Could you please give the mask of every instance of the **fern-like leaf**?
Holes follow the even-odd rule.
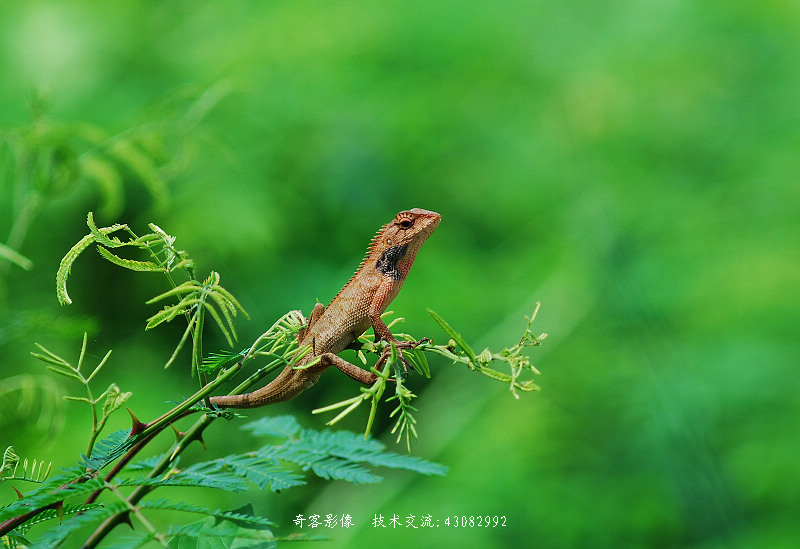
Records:
[[[168,547],[174,549],[215,548],[224,549],[230,548],[243,549],[272,549],[276,546],[273,534],[261,518],[254,515],[251,504],[231,511],[218,512],[198,521],[182,525],[171,525],[166,533],[170,538]],[[126,535],[117,539],[109,545],[106,545],[107,549],[135,549],[148,545],[155,540],[155,532],[140,532]]]
[[[206,310],[214,320],[230,346],[233,346],[236,335],[233,321],[226,309],[220,309],[224,312],[227,322],[224,322],[214,307],[209,301],[205,301],[204,305]],[[213,296],[213,293],[208,295]]]
[[[234,545],[238,549],[274,549],[276,545],[272,532],[267,525],[252,522],[254,515],[252,505],[248,504],[241,508],[231,511],[231,517],[221,517],[211,516],[194,523],[178,526],[174,526],[169,529],[168,534],[173,536],[169,544],[170,549],[190,547],[215,547],[226,548]]]
[[[22,498],[16,500],[0,510],[0,524],[4,521],[34,509],[45,507],[75,496],[87,495],[103,486],[103,481],[97,478],[81,479],[86,474],[81,468],[70,468],[67,473],[53,477],[44,485]]]
[[[196,514],[201,514],[221,519],[238,521],[243,524],[247,524],[265,526],[270,526],[274,524],[265,518],[253,514],[249,514],[240,510],[213,510],[206,507],[180,502],[174,502],[164,499],[159,500],[148,500],[140,502],[137,506],[141,509],[156,510],[164,510],[184,512]]]
[[[276,416],[271,418],[266,417],[244,425],[241,429],[250,431],[255,435],[279,437],[288,439],[282,446],[266,446],[257,451],[262,457],[289,461],[324,478],[342,479],[357,483],[376,483],[380,478],[363,468],[360,464],[365,463],[375,466],[409,470],[424,474],[445,475],[447,470],[444,466],[416,457],[386,451],[384,445],[375,439],[366,439],[361,435],[346,431],[319,431],[302,428],[293,416]]]
[[[108,261],[119,266],[133,271],[146,272],[162,272],[165,270],[155,263],[150,261],[139,261],[120,257],[110,252],[105,248],[99,245],[96,250]]]
[[[5,451],[3,457],[2,465],[0,465],[0,482],[7,480],[19,480],[32,482],[42,484],[49,475],[53,463],[35,459],[29,464],[28,458],[22,460],[22,474],[18,476],[17,469],[20,462],[20,458],[15,452],[11,445]]]
[[[82,465],[92,470],[97,471],[101,469],[118,458],[133,446],[135,439],[130,438],[130,429],[123,429],[112,433],[108,438],[98,441],[93,448],[91,456],[82,456]]]
[[[80,513],[70,517],[62,523],[55,526],[47,530],[41,535],[36,538],[36,543],[32,546],[36,549],[55,549],[59,547],[70,534],[87,525],[95,523],[107,518],[116,512],[122,510],[122,505],[117,505],[105,506],[97,505],[80,510]]]
[[[294,437],[302,428],[296,418],[290,415],[280,415],[271,417],[267,416],[255,421],[243,425],[240,429],[250,431],[254,436]]]
[[[145,329],[148,330],[152,329],[165,322],[169,322],[179,315],[187,313],[193,305],[194,305],[200,301],[193,294],[183,298],[181,301],[176,304],[166,306],[148,319]]]
[[[288,438],[283,445],[262,447],[257,453],[264,460],[282,460],[299,465],[304,470],[309,470],[324,479],[339,479],[358,484],[379,482],[381,478],[368,470],[362,464],[410,470],[424,474],[445,474],[447,470],[444,466],[415,457],[387,452],[383,444],[373,439],[366,439],[362,436],[348,431],[329,431],[301,430],[295,420],[286,416],[279,416],[275,418],[266,418],[247,424],[244,428],[258,435],[274,436]]]
[[[121,229],[126,228],[126,225],[119,224],[115,224],[112,226],[101,230],[96,224],[93,217],[93,212],[89,212],[87,215],[87,225],[90,229],[90,233],[93,237],[95,242],[100,245],[112,248],[118,247],[123,245],[122,241],[115,237],[109,237],[108,235]]]
[[[193,293],[198,291],[201,287],[197,281],[191,280],[183,283],[152,298],[145,303],[148,304],[152,304],[172,296],[187,293]]]
[[[235,297],[223,287],[219,286],[218,282],[219,280],[217,278],[217,282],[214,286],[215,293],[219,296],[224,299],[232,313],[235,315],[237,310],[242,312],[246,318],[248,317],[247,313]]]
[[[225,470],[229,470],[238,476],[254,484],[263,490],[268,487],[274,492],[305,484],[302,476],[287,470],[279,464],[278,459],[268,458],[256,453],[233,456],[229,456],[215,461],[215,463]]]
[[[243,479],[232,472],[226,470],[216,461],[195,464],[174,475],[166,477],[152,478],[143,477],[126,479],[120,482],[120,485],[129,486],[172,486],[205,487],[237,492],[246,490],[247,486]]]
[[[291,453],[291,460],[299,465],[305,470],[310,470],[317,476],[326,480],[344,480],[353,484],[378,484],[382,479],[382,477],[374,474],[364,467],[354,462],[347,460],[330,457],[324,457],[308,452],[295,452]]]
[[[32,526],[52,520],[57,519],[59,524],[63,524],[64,519],[76,514],[100,507],[106,507],[110,514],[113,510],[109,504],[91,504],[87,505],[81,504],[76,505],[65,505],[60,509],[46,509],[28,521],[23,525],[17,528],[18,532],[25,534]],[[117,505],[119,510],[123,510],[124,506],[121,502]]]
[[[223,350],[215,353],[211,353],[203,359],[203,361],[200,366],[200,371],[208,373],[214,372],[231,363],[242,359],[248,351],[246,349],[237,353]]]
[[[347,431],[326,431],[304,430],[298,442],[292,445],[292,452],[306,452],[310,454],[319,454],[331,456],[355,463],[367,463],[373,465],[413,471],[423,474],[445,475],[447,470],[445,466],[416,457],[386,451],[383,444],[374,439],[365,439],[362,435]]]

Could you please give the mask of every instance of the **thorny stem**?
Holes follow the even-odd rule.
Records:
[[[192,441],[196,440],[202,441],[202,433],[217,417],[209,415],[204,415],[184,434],[180,436],[148,474],[147,478],[153,478],[165,472]],[[184,413],[196,402],[241,369],[243,362],[252,359],[257,353],[253,353],[253,345],[243,360],[227,370],[214,381],[189,399],[163,416],[150,423],[143,434],[152,429],[154,433],[179,417]],[[119,524],[125,521],[124,513],[118,513],[104,521],[82,546],[86,549],[92,549],[101,541]],[[246,390],[270,372],[285,362],[285,357],[273,360],[266,366],[261,368],[229,393],[236,394]],[[137,452],[149,442],[149,437],[123,457],[106,479],[107,483],[133,456]],[[152,486],[140,486],[132,492],[126,501],[134,507],[139,501],[156,487]],[[262,341],[263,335],[256,343]]]
[[[159,543],[163,547],[167,548],[168,546],[166,536],[158,531],[141,512],[140,508],[132,503],[120,493],[116,486],[106,483],[106,487],[117,497],[126,504],[128,512],[132,512]]]
[[[173,422],[187,414],[192,406],[206,395],[212,392],[241,369],[239,363],[219,375],[215,380],[174,408],[155,420],[149,423],[143,432],[139,434],[140,439],[130,450],[123,455],[103,480],[107,483],[111,481],[156,435]],[[33,510],[0,524],[0,536],[4,535],[37,515],[43,511],[57,504]],[[103,490],[97,490],[91,494],[85,503],[88,504],[94,502]],[[216,418],[209,416],[205,416],[201,421],[208,418],[208,425]],[[80,482],[89,477],[84,476],[74,482]],[[151,477],[160,473],[151,471]],[[124,519],[120,518],[117,523]],[[184,436],[181,440],[187,439]]]
[[[140,441],[123,456],[118,461],[104,479],[104,483],[108,484],[118,473],[122,471],[139,452],[142,449],[160,432],[158,431],[154,431],[140,440]],[[102,488],[95,491],[85,500],[84,505],[88,505],[96,501],[101,494],[103,489]]]
[[[12,531],[21,525],[32,519],[45,510],[56,508],[59,502],[47,506],[33,510],[8,520],[0,524],[0,537],[3,536]]]
[[[192,404],[209,393],[218,385],[225,381],[240,369],[243,363],[253,358],[259,353],[252,350],[265,336],[261,336],[241,361],[221,374],[216,380],[177,407],[148,425],[143,434],[153,429],[156,433],[159,426],[165,426],[179,417],[190,408]],[[165,472],[193,440],[202,441],[202,433],[217,417],[205,414],[185,433],[181,435],[148,474],[146,478],[153,478]],[[93,549],[101,541],[119,524],[125,521],[124,513],[118,513],[104,521],[87,540],[82,548]],[[270,372],[286,362],[288,353],[281,358],[277,358],[261,368],[232,390],[229,394],[236,394],[246,390]],[[156,487],[152,486],[140,486],[134,490],[127,499],[129,504],[134,506],[144,497]],[[141,447],[134,447],[110,473],[116,474],[149,440],[142,440]],[[304,354],[293,352],[291,364]],[[105,479],[107,483],[114,475],[111,474]]]
[[[194,440],[202,440],[202,433],[216,418],[205,414],[182,436],[178,439],[168,451],[164,453],[160,461],[148,473],[147,478],[154,478],[167,470],[177,456]],[[82,547],[86,549],[93,549],[101,541],[119,524],[125,520],[125,513],[118,513],[105,520],[89,538]],[[130,506],[134,506],[145,496],[156,487],[154,486],[140,486],[132,492],[126,500]]]
[[[223,384],[241,369],[241,363],[238,363],[221,373],[216,379],[199,390],[180,404],[148,424],[143,434],[147,433],[151,430],[156,431],[161,428],[166,426],[183,416],[189,409],[206,396],[210,394],[218,387]]]

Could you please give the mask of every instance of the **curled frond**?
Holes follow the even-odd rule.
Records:
[[[13,446],[8,446],[3,455],[2,465],[0,463],[0,482],[6,478],[13,476],[20,459],[18,455],[14,452]]]
[[[66,286],[71,267],[84,250],[94,244],[102,257],[115,265],[138,272],[162,272],[169,275],[173,270],[179,268],[191,273],[195,264],[184,251],[177,250],[174,245],[175,237],[170,235],[154,224],[149,225],[154,232],[140,236],[136,235],[127,225],[117,224],[107,227],[99,227],[95,224],[92,212],[88,212],[87,222],[90,232],[71,248],[61,261],[56,277],[57,295],[62,305],[71,303]],[[131,247],[138,248],[149,256],[149,260],[139,260],[121,257],[109,250],[121,247]],[[111,234],[121,230],[126,231],[130,237],[125,241]],[[155,299],[166,297],[171,294],[167,293]],[[192,280],[193,284],[200,284]]]
[[[30,463],[27,458],[21,459],[15,452],[13,446],[10,446],[4,451],[2,463],[0,466],[0,482],[7,480],[27,481],[40,484],[44,482],[50,474],[52,467],[52,462],[34,459]],[[21,462],[22,470],[18,476],[17,472]]]
[[[72,266],[82,252],[93,243],[115,247],[120,243],[119,239],[110,239],[108,235],[123,229],[127,229],[127,225],[115,224],[109,227],[97,228],[94,222],[92,213],[90,212],[87,217],[87,224],[90,229],[90,234],[85,236],[69,250],[60,263],[56,276],[56,286],[58,299],[61,304],[71,304],[72,302],[67,292],[67,280]]]
[[[61,261],[56,276],[56,289],[59,302],[63,305],[73,303],[67,292],[67,280],[73,264],[77,259],[80,254],[94,242],[94,236],[90,234],[85,236],[68,251]]]

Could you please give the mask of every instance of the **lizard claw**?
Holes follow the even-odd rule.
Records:
[[[407,373],[415,371],[413,364],[403,356],[402,349],[412,349],[425,342],[430,342],[430,338],[423,338],[418,341],[400,341],[394,340],[393,342],[399,358],[403,366],[405,373]],[[389,346],[384,349],[380,358],[375,367],[379,370],[386,363],[391,353],[391,347]]]
[[[374,367],[379,371],[382,371],[382,369],[388,361],[391,354],[391,350],[387,349],[382,352],[381,356]],[[412,363],[407,360],[403,355],[401,350],[397,348],[398,357],[402,363],[404,372],[407,374],[409,373],[409,367],[411,372],[415,371]]]
[[[405,358],[401,350],[397,349],[398,356],[403,366],[404,371],[406,374],[411,373],[408,371],[414,372],[415,371],[412,363]]]

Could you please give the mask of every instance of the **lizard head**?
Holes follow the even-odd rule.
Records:
[[[380,236],[383,245],[387,247],[417,244],[421,245],[440,223],[441,215],[435,212],[416,208],[410,210],[402,211],[397,214],[393,221],[383,227]]]
[[[405,278],[421,246],[437,227],[441,219],[440,214],[430,211],[416,208],[399,212],[392,221],[383,227],[376,236],[372,246],[372,254],[376,254],[375,265],[378,271],[397,280],[401,280]]]

